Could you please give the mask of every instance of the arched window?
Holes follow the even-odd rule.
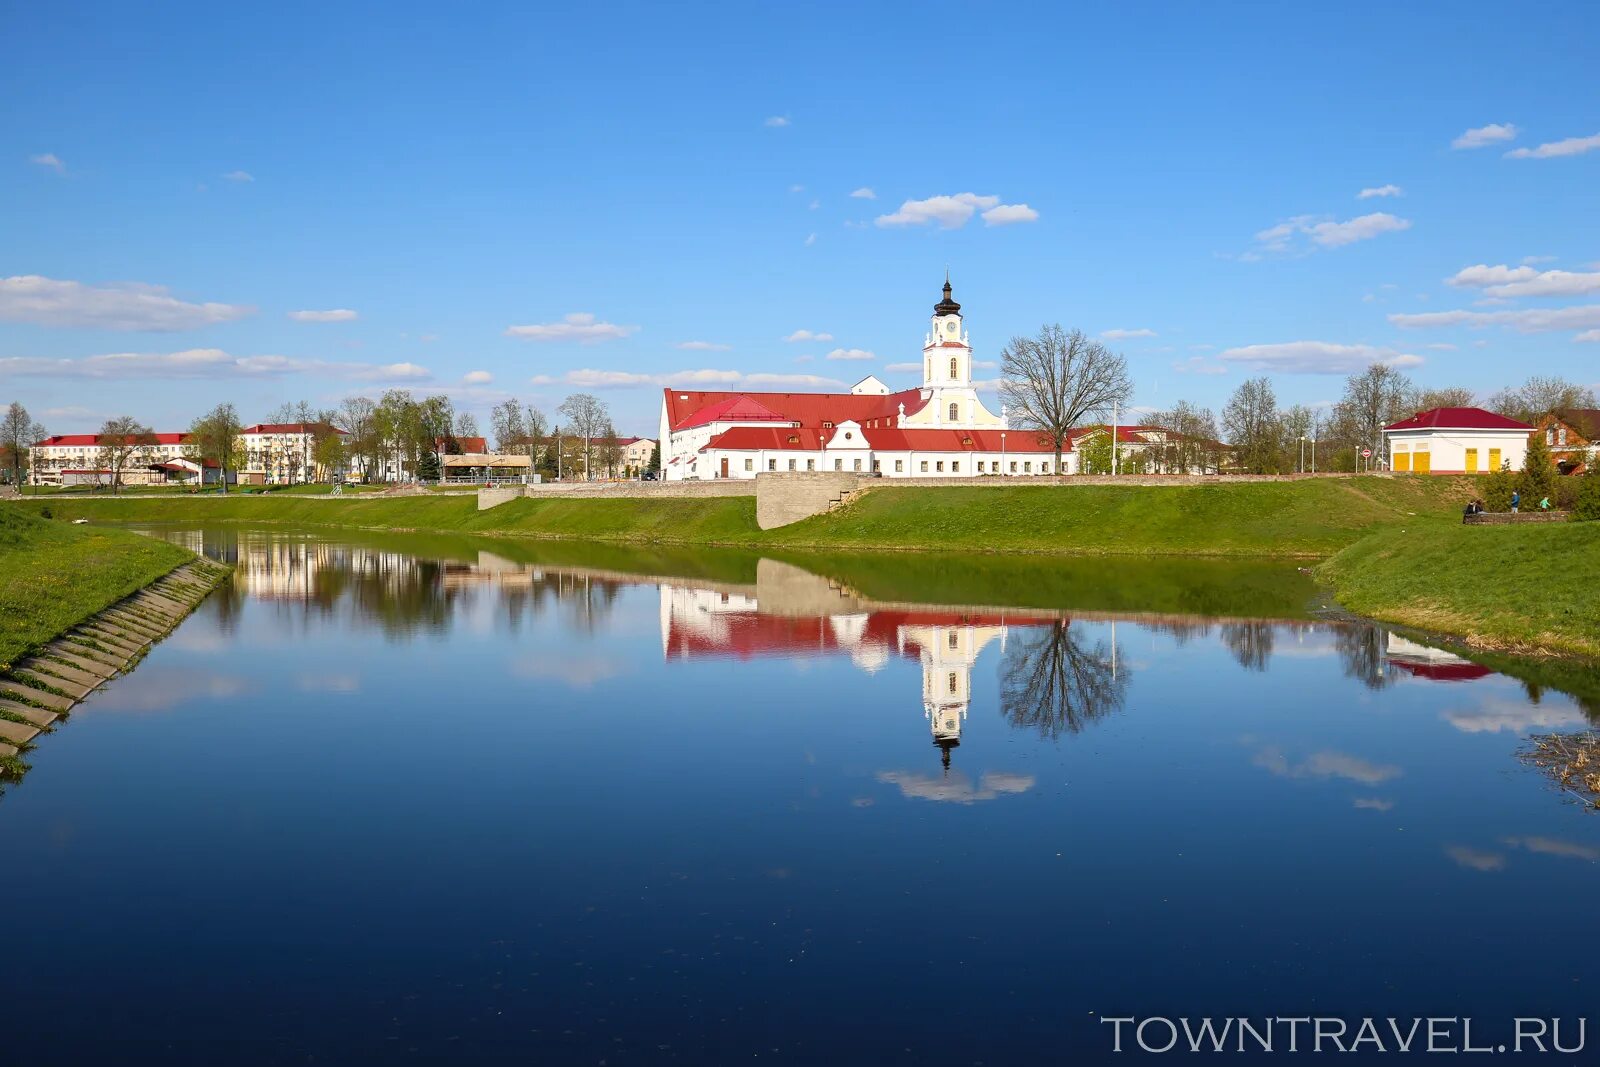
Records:
[[[926,367],[925,378],[931,380],[931,357],[926,362]]]
[[[957,403],[952,402],[949,406],[949,420],[953,422],[959,420],[959,409]]]
[[[949,366],[950,368],[950,376],[953,380],[958,377],[958,362],[956,357],[951,357]]]

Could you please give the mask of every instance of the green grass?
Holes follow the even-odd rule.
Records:
[[[902,548],[930,550],[1080,554],[1181,555],[1317,558],[1331,555],[1379,525],[1421,520],[1444,524],[1459,518],[1459,506],[1476,488],[1457,479],[1369,478],[1260,483],[1222,481],[1190,486],[1025,486],[1001,488],[883,488],[864,494],[852,506],[777,530],[780,543],[822,548]]]
[[[1600,658],[1600,523],[1511,526],[1409,526],[1379,531],[1347,548],[1319,568],[1319,576],[1330,582],[1344,608],[1384,620],[1462,636],[1470,646],[1515,651],[1552,651]]]
[[[121,530],[70,525],[60,520],[41,520],[11,504],[0,505],[0,669],[84,619],[193,558],[191,553],[179,547]]]
[[[1221,482],[1179,487],[1092,486],[977,488],[884,487],[865,494],[847,508],[766,533],[756,527],[754,497],[680,498],[523,498],[480,513],[472,496],[417,496],[316,501],[288,493],[229,497],[55,501],[56,514],[102,521],[144,523],[242,522],[449,532],[605,541],[732,545],[755,548],[886,549],[1072,554],[1150,554],[1314,558],[1329,556],[1376,526],[1423,519],[1445,525],[1456,520],[1459,505],[1476,487],[1457,479],[1372,478],[1278,483]]]

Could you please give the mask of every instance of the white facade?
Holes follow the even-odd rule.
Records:
[[[1487,411],[1476,409],[1437,409],[1394,424],[1385,429],[1389,468],[1396,473],[1466,474],[1489,473],[1505,468],[1520,470],[1525,460],[1529,436],[1533,428]]]

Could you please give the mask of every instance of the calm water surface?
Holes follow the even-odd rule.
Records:
[[[1322,622],[1307,613],[1312,587],[1291,568],[673,556],[431,539],[328,540],[279,532],[167,530],[164,535],[238,564],[237,576],[131,674],[95,694],[32,753],[33,771],[0,798],[7,899],[3,1063],[1027,1063],[1111,1061],[1108,1016],[1471,1016],[1507,1031],[1514,1015],[1580,1017],[1597,1003],[1593,907],[1600,884],[1600,824],[1513,758],[1528,731],[1587,729],[1584,700],[1494,672],[1371,625]]]

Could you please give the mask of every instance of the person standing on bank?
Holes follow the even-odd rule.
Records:
[[[1520,501],[1520,490],[1514,490],[1511,500],[1510,508],[1510,512],[1514,514],[1518,512]]]

